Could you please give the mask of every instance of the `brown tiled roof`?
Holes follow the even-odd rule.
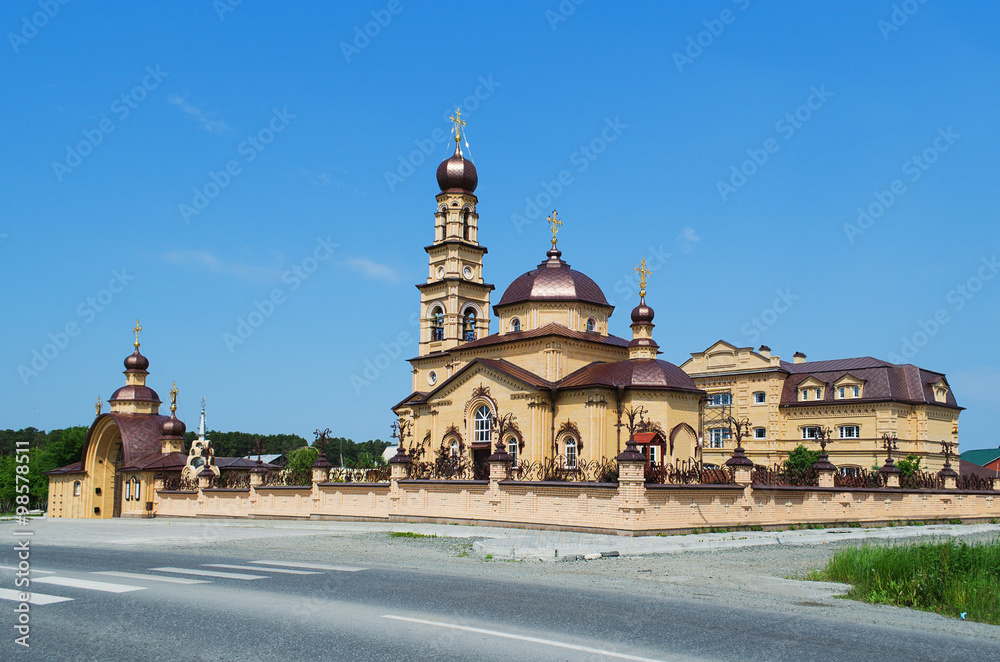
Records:
[[[532,330],[509,333],[503,335],[495,334],[465,343],[455,348],[453,352],[470,349],[548,336],[556,336],[626,348],[629,341],[612,335],[604,336],[596,332],[577,331],[556,323],[550,323],[544,326]]]
[[[177,470],[181,469],[186,465],[187,455],[180,453],[174,453],[164,454],[158,450],[158,451],[141,458],[131,465],[125,465],[122,470]]]
[[[559,389],[581,388],[593,386],[661,389],[703,393],[686,373],[677,366],[666,361],[655,359],[636,359],[607,363],[592,363],[570,374],[557,384]]]
[[[848,374],[864,382],[861,398],[850,400],[854,402],[892,401],[914,404],[931,404],[960,409],[950,388],[945,403],[938,402],[934,397],[932,385],[942,379],[945,375],[922,369],[911,364],[897,365],[869,357],[861,358],[791,364],[782,361],[782,368],[792,373],[785,379],[781,399],[781,405],[800,405],[805,406],[819,402],[832,403],[841,401],[834,398],[833,384]],[[811,376],[826,385],[823,401],[799,401],[799,385]]]
[[[542,263],[535,269],[520,276],[512,282],[494,308],[525,301],[554,300],[580,301],[605,306],[609,305],[600,287],[591,279],[581,272],[571,269],[569,264],[559,259],[560,251],[549,251],[550,259]]]
[[[139,385],[127,385],[119,388],[114,392],[108,402],[129,401],[152,402],[159,404],[161,401],[157,393],[152,389],[148,387]]]
[[[547,389],[552,386],[551,382],[544,379],[527,370],[501,359],[475,358],[457,372],[443,382],[435,389],[427,393],[415,392],[394,407],[393,410],[405,405],[426,403],[433,395],[448,385],[474,366],[480,364],[491,368],[509,376],[531,387],[539,389]]]
[[[81,458],[85,458],[92,434],[98,422],[107,417],[111,417],[118,427],[122,437],[123,459],[123,466],[127,467],[132,466],[140,459],[159,452],[161,448],[160,442],[162,424],[170,417],[159,415],[106,413],[96,419],[88,431]]]
[[[75,462],[75,463],[43,472],[43,475],[70,474],[75,473],[86,473],[86,471],[81,468],[81,462]]]

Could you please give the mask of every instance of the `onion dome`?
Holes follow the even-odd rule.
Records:
[[[163,437],[182,437],[186,431],[186,425],[180,420],[176,416],[175,412],[172,412],[170,417],[161,425],[161,432]]]
[[[654,318],[654,312],[652,308],[645,304],[644,300],[631,312],[631,318],[633,323],[647,324],[652,322]]]
[[[478,185],[478,175],[474,164],[469,160],[465,160],[459,144],[456,140],[456,146],[454,154],[440,164],[437,170],[437,181],[442,192],[458,192],[473,193]]]
[[[547,252],[548,260],[540,264],[536,269],[526,273],[514,280],[504,293],[497,306],[501,306],[528,301],[544,301],[559,300],[576,301],[605,306],[609,305],[600,287],[590,278],[581,272],[571,269],[569,264],[561,260],[562,252],[554,248]]]
[[[150,365],[148,359],[141,354],[137,345],[133,354],[132,354],[125,359],[124,364],[126,370],[135,370],[146,371]]]

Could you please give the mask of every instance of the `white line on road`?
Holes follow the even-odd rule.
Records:
[[[121,593],[139,590],[144,590],[146,587],[133,586],[66,577],[56,577],[35,578],[32,583],[45,583],[68,587],[80,588],[84,589],[115,593]]]
[[[73,600],[73,598],[62,597],[29,592],[29,599],[27,600],[30,604],[41,605]],[[0,599],[22,602],[20,599],[22,592],[10,589],[0,589]]]
[[[211,564],[202,564],[203,566],[243,570],[263,571],[288,574],[307,575],[316,575],[321,573],[315,571],[295,570],[283,568],[268,568],[243,565],[223,564],[213,563]]]
[[[189,585],[194,584],[213,583],[207,580],[202,580],[161,576],[117,571],[96,571],[91,574],[105,575],[126,578],[148,580],[163,582]]]
[[[314,563],[272,560],[263,560],[259,561],[250,561],[250,563],[264,565],[271,565],[284,566],[296,568],[307,568],[312,569],[351,572],[366,570],[367,568],[349,566],[331,565]]]
[[[501,632],[443,622],[425,620],[392,615],[383,615],[384,618],[420,624],[459,630],[516,640],[562,648],[576,651],[596,654],[614,658],[642,662],[665,662],[661,660],[636,656],[544,639]]]
[[[54,571],[50,571],[40,570],[34,568],[30,568],[30,573],[54,574]],[[18,571],[19,568],[12,566],[0,566],[0,569],[5,570],[9,570]]]
[[[157,567],[149,570],[211,577],[247,580],[263,579],[268,577],[261,575],[253,575],[238,573],[231,573],[205,570],[170,567]]]

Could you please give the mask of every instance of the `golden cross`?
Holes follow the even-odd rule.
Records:
[[[563,224],[563,220],[558,219],[556,210],[553,210],[552,215],[548,216],[546,220],[550,223],[551,229],[553,235],[552,242],[553,247],[555,247],[557,243],[557,234],[559,230],[559,227]]]
[[[454,123],[453,133],[454,132],[456,142],[460,142],[460,137],[461,127],[466,125],[465,121],[461,119],[461,108],[457,106],[455,114],[448,118]]]
[[[173,382],[172,388],[169,392],[171,399],[171,406],[170,408],[172,412],[176,411],[176,404],[177,396],[179,392],[176,386],[176,382]]]
[[[644,299],[646,293],[647,275],[652,272],[647,268],[645,259],[643,258],[640,266],[636,267],[635,270],[640,278],[640,297]]]
[[[137,318],[135,328],[133,329],[135,336],[135,340],[134,345],[137,350],[140,346],[139,339],[139,333],[142,329],[138,319]]]

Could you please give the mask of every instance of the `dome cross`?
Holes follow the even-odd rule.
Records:
[[[564,222],[557,217],[557,211],[553,210],[552,214],[547,219],[550,225],[553,237],[552,238],[552,244],[554,248],[557,243],[557,235],[559,228]]]
[[[448,117],[454,123],[453,131],[456,143],[460,142],[460,135],[462,131],[462,127],[466,125],[465,121],[461,119],[461,108],[457,107],[454,115]]]
[[[635,268],[636,273],[639,275],[640,283],[640,296],[643,300],[646,294],[647,280],[647,276],[652,272],[647,267],[645,259],[643,258],[640,265]]]
[[[142,329],[139,321],[137,318],[133,331],[135,335],[135,340],[134,345],[137,350],[140,346],[139,337],[139,333]]]

